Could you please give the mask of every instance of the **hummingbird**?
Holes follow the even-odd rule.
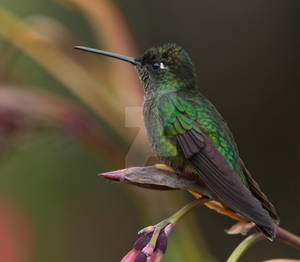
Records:
[[[111,57],[131,63],[136,69],[144,89],[144,95],[143,116],[149,142],[154,153],[162,162],[172,167],[179,174],[187,174],[199,178],[211,193],[211,197],[255,224],[258,229],[269,239],[273,240],[276,235],[276,226],[279,222],[279,218],[273,205],[268,199],[250,173],[241,159],[235,140],[228,126],[213,104],[201,93],[196,82],[195,67],[186,51],[180,46],[174,43],[170,43],[148,49],[139,58],[134,58],[96,49],[80,46],[74,48]]]

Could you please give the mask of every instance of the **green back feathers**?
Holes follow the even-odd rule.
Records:
[[[187,96],[186,92],[177,92],[162,96],[158,104],[158,108],[161,116],[165,131],[165,136],[175,136],[179,134],[183,134],[188,130],[192,132],[195,137],[202,141],[201,132],[205,133],[210,138],[217,149],[225,158],[227,162],[232,168],[236,174],[240,176],[243,184],[247,185],[247,183],[241,168],[239,160],[239,153],[233,137],[227,125],[215,108],[205,97],[199,94],[199,92],[190,92]]]

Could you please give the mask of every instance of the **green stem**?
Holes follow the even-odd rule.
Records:
[[[260,240],[264,239],[264,237],[262,233],[258,232],[259,233],[255,233],[249,236],[240,243],[235,249],[227,260],[227,262],[236,262],[247,249],[256,242]]]
[[[205,202],[209,201],[209,198],[203,198],[196,199],[189,203],[179,210],[174,214],[168,218],[155,225],[155,229],[153,233],[152,237],[149,243],[151,245],[152,245],[154,248],[160,232],[166,225],[170,224],[174,224],[176,223],[197,207],[204,204]]]
[[[204,198],[202,198],[196,199],[189,203],[185,206],[179,210],[169,218],[169,222],[174,224],[185,216],[192,211],[197,207],[201,205],[202,205],[208,201],[210,199],[202,197]]]
[[[265,239],[262,233],[258,232],[258,233],[253,234],[248,237],[239,244],[232,253],[228,259],[227,262],[236,262],[247,249],[253,244],[259,240]],[[283,242],[289,245],[298,249],[300,249],[300,238],[297,236],[278,226],[277,225],[276,231],[277,229],[276,237],[275,239]]]

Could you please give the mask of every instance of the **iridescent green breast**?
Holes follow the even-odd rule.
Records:
[[[143,114],[145,127],[147,132],[149,142],[155,155],[160,158],[167,157],[174,157],[178,155],[178,151],[174,143],[174,138],[167,136],[166,137],[164,125],[161,118],[158,107],[158,103],[159,97],[153,97],[149,98],[145,98],[143,109]]]

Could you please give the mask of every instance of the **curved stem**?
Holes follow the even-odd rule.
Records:
[[[209,201],[209,199],[205,197],[201,198],[199,198],[194,200],[186,205],[168,218],[162,221],[153,227],[155,227],[155,229],[151,239],[149,243],[151,245],[155,248],[156,242],[160,232],[166,225],[171,224],[174,226],[176,223],[197,207],[202,205],[208,201]]]
[[[237,246],[228,259],[227,262],[236,262],[249,247],[259,240],[260,240],[264,239],[264,235],[262,233],[258,232],[253,234],[249,236],[245,239]],[[277,225],[276,231],[277,229],[276,240],[277,240],[281,241],[289,245],[298,249],[300,249],[300,238],[297,236],[278,226]]]
[[[289,245],[298,249],[300,249],[300,237],[297,236],[278,226],[277,229],[276,239],[285,243]]]
[[[242,241],[235,249],[227,260],[227,262],[236,262],[247,249],[256,242],[263,239],[264,237],[262,233],[259,232],[257,233],[252,234]]]

